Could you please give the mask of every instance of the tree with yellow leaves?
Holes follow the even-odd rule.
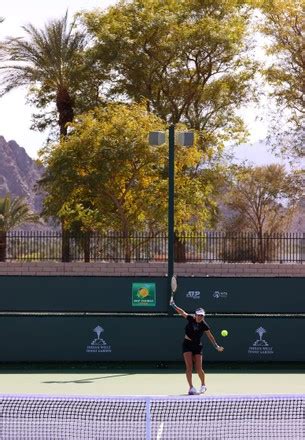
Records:
[[[168,148],[167,143],[158,147],[153,147],[148,144],[148,132],[166,129],[164,123],[157,117],[147,112],[145,105],[141,104],[128,105],[120,104],[110,104],[103,109],[99,108],[81,116],[71,125],[71,134],[59,144],[43,152],[43,159],[46,166],[46,173],[41,183],[42,187],[47,193],[44,212],[46,216],[58,216],[67,229],[77,228],[84,231],[103,231],[107,230],[120,231],[126,240],[132,232],[145,230],[155,234],[166,229],[167,216],[168,160]],[[212,180],[209,182],[204,171],[198,169],[201,159],[200,147],[196,144],[191,148],[176,147],[176,218],[175,229],[177,233],[204,228],[210,225],[214,212],[211,208],[213,204],[209,197],[213,190]],[[130,254],[130,245],[125,252],[127,261]]]

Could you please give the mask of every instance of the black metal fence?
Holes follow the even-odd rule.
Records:
[[[110,232],[106,234],[95,233],[76,235],[51,231],[45,232],[14,231],[6,234],[0,234],[0,261],[88,261],[123,261],[127,262],[136,261],[167,261],[167,233],[152,234],[145,232],[131,234],[127,237],[118,232]],[[193,234],[185,234],[175,237],[175,261],[180,262],[249,262],[300,263],[305,262],[305,233],[292,233],[258,236],[251,234],[231,234],[220,232],[204,232]]]

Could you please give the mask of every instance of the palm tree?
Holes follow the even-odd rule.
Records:
[[[75,23],[68,24],[68,13],[62,19],[54,20],[45,25],[45,29],[37,29],[31,23],[23,27],[27,38],[16,38],[10,37],[5,40],[1,48],[1,64],[0,68],[3,72],[0,91],[2,95],[17,87],[26,85],[30,87],[30,94],[34,96],[39,107],[46,108],[51,102],[55,103],[58,114],[58,123],[61,137],[67,134],[67,123],[73,121],[74,111],[74,98],[86,64],[82,56],[86,45],[84,33],[75,30]]]
[[[38,217],[36,214],[32,213],[29,207],[22,197],[16,197],[13,200],[9,194],[4,197],[0,197],[0,262],[4,262],[6,258],[6,252],[7,232],[25,223],[34,223],[38,221]]]

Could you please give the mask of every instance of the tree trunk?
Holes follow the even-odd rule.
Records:
[[[7,239],[7,235],[6,231],[0,231],[0,262],[5,262],[6,260],[6,251]]]
[[[73,100],[70,95],[68,91],[65,87],[58,88],[56,99],[56,104],[59,115],[58,124],[60,128],[60,136],[67,136],[67,126],[66,128],[67,123],[72,122],[74,117]]]
[[[186,249],[185,242],[180,239],[175,232],[174,237],[174,261],[176,262],[180,262],[184,263],[187,261],[186,256]]]
[[[131,248],[130,241],[129,232],[127,228],[126,229],[124,228],[123,232],[124,250],[124,254],[125,258],[124,259],[126,263],[130,263],[131,261]]]
[[[85,232],[84,235],[84,256],[85,262],[90,262],[90,232]]]
[[[265,261],[265,257],[264,240],[262,230],[260,227],[258,235],[259,245],[258,262],[260,263],[264,263]]]
[[[62,262],[70,262],[70,235],[69,231],[67,231],[62,222]]]

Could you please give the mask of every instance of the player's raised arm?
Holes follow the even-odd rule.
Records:
[[[185,318],[187,318],[188,314],[187,312],[186,312],[181,308],[177,306],[173,300],[170,303],[170,305],[174,308],[177,313]]]

